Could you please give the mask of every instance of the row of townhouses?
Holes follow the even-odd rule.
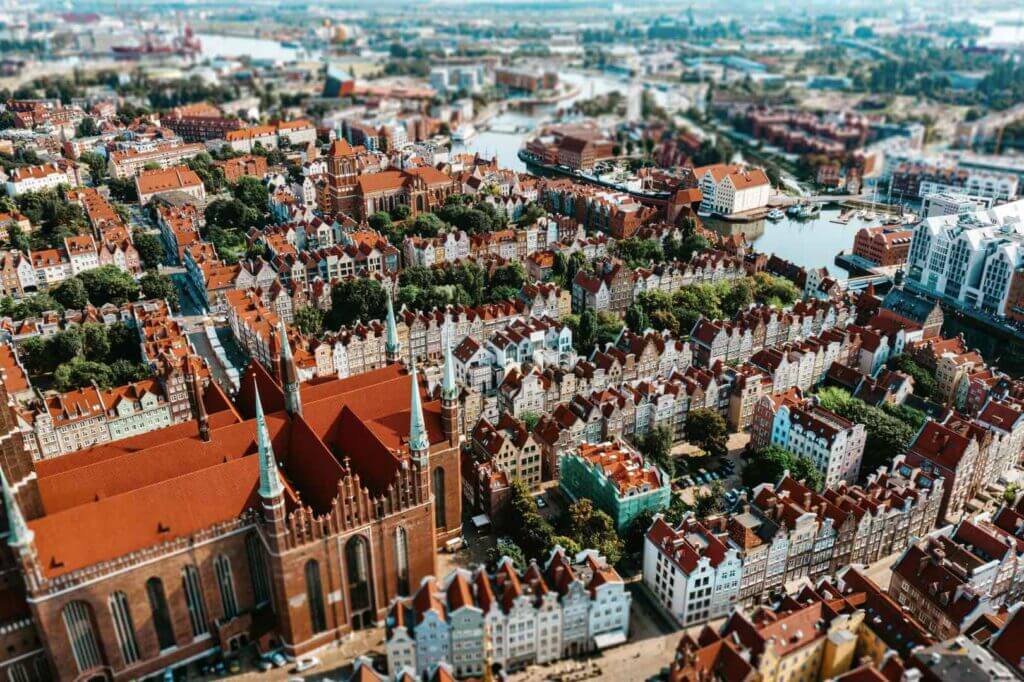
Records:
[[[631,597],[618,573],[595,550],[585,550],[575,557],[567,556],[563,549],[556,546],[542,568],[535,560],[521,573],[506,556],[491,575],[482,566],[474,570],[456,569],[440,581],[428,575],[411,598],[394,600],[388,612],[385,647],[389,673],[396,676],[407,670],[418,679],[432,673],[439,662],[448,661],[457,677],[482,676],[486,664],[500,664],[504,670],[518,670],[534,664],[542,664],[623,643],[628,637]]]
[[[738,604],[758,604],[768,594],[783,589],[786,583],[806,577],[815,580],[851,564],[868,564],[906,546],[910,539],[929,533],[938,517],[941,483],[923,472],[895,469],[891,474],[881,470],[861,486],[841,483],[818,493],[786,475],[777,485],[764,484],[755,489],[749,502],[743,500],[733,512],[699,521],[689,516],[674,528],[659,515],[645,536],[643,580],[660,603],[685,627],[728,615]]]

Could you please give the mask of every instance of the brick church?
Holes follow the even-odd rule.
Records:
[[[251,362],[234,404],[211,382],[204,388],[197,371],[188,376],[195,418],[178,425],[33,464],[23,449],[9,399],[0,417],[0,456],[7,534],[0,591],[0,664],[10,680],[135,679],[206,654],[218,646],[227,653],[254,640],[294,656],[319,648],[352,631],[381,623],[393,597],[411,594],[424,576],[435,573],[436,549],[461,533],[457,392],[451,368],[446,366],[439,399],[430,399],[415,370],[397,362],[399,348],[392,323],[388,339],[389,366],[349,378],[301,383],[283,332],[271,369]]]
[[[327,171],[319,189],[321,210],[328,216],[349,216],[362,222],[377,211],[389,212],[400,205],[408,206],[412,216],[431,211],[443,205],[447,197],[459,191],[460,184],[448,175],[430,166],[418,166],[405,169],[388,169],[377,172],[363,172],[366,162],[366,151],[361,147],[353,148],[345,139],[338,139],[330,147],[326,159]]]

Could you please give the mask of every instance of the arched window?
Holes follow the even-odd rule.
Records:
[[[401,596],[407,596],[409,593],[409,568],[408,545],[408,537],[404,527],[397,527],[395,535],[395,553],[396,559],[397,593]]]
[[[317,561],[311,559],[306,563],[305,574],[312,630],[314,634],[322,632],[327,628],[325,612],[322,591],[320,569]]]
[[[345,564],[349,590],[349,609],[353,629],[360,629],[371,626],[376,618],[373,609],[373,590],[369,551],[369,547],[366,538],[360,535],[355,535],[348,540],[345,546]]]
[[[118,591],[112,594],[109,599],[109,604],[116,633],[124,662],[128,665],[135,663],[139,658],[139,651],[127,597],[124,592]]]
[[[225,555],[218,555],[214,562],[223,611],[225,619],[230,619],[238,616],[238,610],[233,578],[230,562]]]
[[[445,475],[444,471],[440,466],[434,469],[432,476],[432,491],[434,499],[435,517],[435,526],[438,528],[446,528],[445,491]]]
[[[88,604],[82,601],[74,601],[66,605],[61,612],[67,631],[72,653],[80,673],[86,672],[102,665],[102,658]]]
[[[262,543],[257,533],[253,532],[246,537],[246,544],[247,556],[254,594],[256,607],[270,602],[270,590]]]
[[[166,599],[162,582],[159,578],[153,577],[146,581],[146,588],[151,610],[153,622],[157,635],[160,651],[176,646],[176,642],[171,621],[170,611]]]
[[[183,585],[193,634],[194,637],[198,637],[208,632],[209,626],[200,582],[198,569],[192,565],[184,567],[182,574]]]

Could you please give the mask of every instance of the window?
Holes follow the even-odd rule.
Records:
[[[225,619],[230,619],[238,616],[238,610],[231,567],[228,558],[224,555],[220,555],[214,560],[215,568],[224,616]]]
[[[75,601],[68,604],[63,608],[62,613],[73,655],[80,674],[102,665],[102,658],[95,633],[89,606],[85,601]]]
[[[397,578],[397,593],[401,596],[407,596],[409,593],[409,573],[408,542],[407,533],[403,527],[396,528],[395,539],[396,570]]]
[[[256,606],[260,606],[270,601],[270,590],[262,544],[257,532],[251,532],[246,539],[246,547],[249,569],[252,583]]]
[[[317,560],[309,560],[305,567],[305,573],[312,630],[314,634],[323,632],[327,627],[323,599],[320,570]]]
[[[446,528],[445,491],[445,472],[440,466],[434,469],[432,476],[432,491],[434,499],[435,521],[436,528]]]
[[[176,642],[171,621],[170,614],[163,587],[162,582],[159,578],[153,577],[146,582],[146,588],[151,610],[153,622],[157,635],[160,651],[176,646]]]
[[[139,659],[139,652],[127,598],[123,592],[119,591],[112,594],[109,599],[109,603],[114,624],[123,659],[128,666],[134,663]]]
[[[200,584],[198,569],[191,565],[184,568],[182,578],[193,636],[198,637],[208,632],[208,622],[203,595]]]

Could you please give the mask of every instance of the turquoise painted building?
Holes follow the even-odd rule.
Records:
[[[577,449],[561,457],[560,490],[571,500],[590,499],[596,507],[609,515],[620,532],[624,531],[639,514],[647,509],[656,512],[666,509],[671,503],[671,483],[668,475],[655,465],[645,463],[641,455],[624,444],[607,442],[596,444],[583,444]]]

